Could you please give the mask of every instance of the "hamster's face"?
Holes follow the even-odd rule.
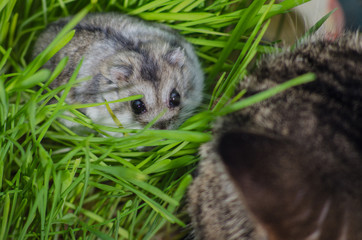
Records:
[[[152,127],[158,129],[170,129],[175,128],[183,122],[201,102],[201,91],[202,87],[197,84],[195,79],[198,77],[198,71],[189,59],[184,49],[180,47],[174,47],[164,46],[156,51],[153,46],[146,45],[136,51],[124,51],[116,54],[105,61],[104,67],[102,67],[102,75],[109,80],[107,85],[117,85],[117,98],[128,97],[134,95],[144,95],[141,99],[136,100],[125,103],[122,108],[129,115],[127,119],[133,119],[129,122],[136,122],[141,128],[161,114],[163,114]]]

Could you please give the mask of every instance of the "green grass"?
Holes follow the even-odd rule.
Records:
[[[184,198],[187,187],[192,180],[191,173],[199,160],[198,147],[211,139],[210,128],[215,118],[248,106],[294,85],[309,81],[313,78],[308,74],[250,98],[241,98],[244,92],[235,93],[235,86],[247,73],[247,67],[255,56],[267,52],[272,52],[275,47],[260,40],[267,27],[269,17],[286,12],[304,0],[286,0],[279,4],[267,3],[263,0],[250,1],[201,0],[115,1],[55,0],[29,1],[1,0],[0,5],[0,221],[0,239],[150,239],[156,235],[175,234],[168,239],[176,239],[185,234],[187,221],[184,205]],[[67,85],[49,90],[48,85],[61,73],[68,59],[63,59],[53,72],[42,68],[43,64],[71,39],[74,33],[71,29],[89,12],[101,12],[114,11],[136,15],[148,20],[162,22],[178,30],[195,46],[207,77],[204,105],[197,114],[190,118],[177,130],[124,129],[121,125],[118,129],[94,124],[76,109],[90,107],[98,104],[68,105],[64,102],[65,98],[56,96],[62,90],[66,94],[74,83],[87,79],[76,79],[77,69]],[[32,60],[30,56],[33,44],[40,31],[49,23],[61,17],[75,15],[74,19],[70,22],[44,52]],[[79,136],[60,123],[61,118],[79,123],[90,130],[89,136]],[[106,131],[125,133],[123,138],[101,137],[98,133],[106,135]],[[239,53],[237,60],[231,60],[230,53]],[[52,98],[58,98],[58,104],[48,104]],[[129,101],[142,96],[133,96],[119,101]],[[76,117],[65,116],[66,110],[72,112]],[[154,147],[147,151],[141,146]]]

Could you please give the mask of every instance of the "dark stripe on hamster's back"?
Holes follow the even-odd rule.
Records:
[[[152,58],[148,52],[144,49],[142,49],[142,46],[128,39],[121,34],[117,32],[113,29],[109,27],[104,27],[96,26],[85,23],[80,23],[73,28],[78,32],[84,31],[92,33],[98,33],[103,34],[106,39],[112,40],[116,43],[121,45],[121,48],[136,52],[140,55],[142,64],[141,69],[141,75],[144,80],[150,81],[155,83],[159,80],[158,75],[158,66],[156,60]],[[58,21],[51,25],[60,29],[64,27],[69,21],[63,20]],[[179,45],[176,41],[174,45]]]
[[[117,32],[113,29],[109,27],[104,27],[96,26],[88,24],[78,24],[73,28],[77,31],[86,31],[96,33],[102,33],[108,39],[110,39],[122,45],[122,47],[127,48],[125,49],[136,51],[136,47],[134,43],[125,37],[120,33]]]
[[[141,59],[142,63],[140,73],[141,73],[141,77],[145,80],[155,83],[159,81],[158,73],[159,71],[159,67],[156,60],[152,57],[150,55],[147,51],[143,50],[140,50],[139,54],[141,55]]]
[[[51,27],[62,28],[70,21],[66,20],[62,19],[63,20],[59,20],[48,25],[50,26],[47,27]]]
[[[159,69],[156,59],[150,56],[149,52],[142,48],[142,44],[138,43],[138,44],[128,39],[121,34],[108,27],[104,28],[96,26],[85,24],[78,24],[74,29],[79,31],[100,32],[104,34],[107,39],[111,39],[117,43],[120,43],[122,47],[130,51],[133,51],[137,53],[141,56],[141,63],[142,61],[141,70],[141,75],[143,79],[148,81],[155,82],[159,81],[158,73]]]
[[[86,32],[103,34],[106,39],[108,39],[112,40],[118,44],[119,44],[125,49],[138,52],[139,50],[134,42],[128,39],[120,33],[109,27],[106,27],[96,26],[86,23],[78,23],[73,29],[77,32],[86,31]],[[65,26],[69,21],[65,20],[60,20],[56,22],[51,24],[50,26],[57,28],[59,28],[59,30]]]

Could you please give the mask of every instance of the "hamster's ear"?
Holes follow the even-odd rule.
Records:
[[[172,65],[179,66],[177,67],[181,67],[184,65],[185,61],[185,50],[179,47],[178,48],[170,50],[165,56],[166,61]]]
[[[104,72],[103,70],[103,75],[113,82],[116,83],[119,81],[128,81],[128,80],[133,73],[133,67],[129,65],[110,65]]]
[[[218,148],[219,153],[233,181],[241,193],[241,201],[247,208],[256,221],[256,225],[260,227],[269,239],[304,239],[299,236],[307,236],[315,231],[315,225],[326,203],[326,197],[319,188],[312,174],[307,169],[303,169],[305,165],[305,161],[311,161],[308,157],[308,153],[304,151],[297,145],[285,139],[280,139],[253,133],[243,132],[231,132],[223,135],[220,140]]]

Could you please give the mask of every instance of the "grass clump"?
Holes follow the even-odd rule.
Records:
[[[32,1],[5,0],[0,3],[0,216],[0,239],[150,239],[159,234],[175,233],[171,239],[182,237],[186,231],[177,232],[173,229],[185,227],[186,219],[182,200],[192,179],[191,174],[199,158],[197,154],[198,147],[211,139],[210,126],[214,118],[250,105],[297,83],[310,81],[309,75],[251,99],[240,99],[242,92],[233,99],[236,84],[247,74],[246,68],[256,55],[274,50],[272,46],[261,42],[261,38],[267,27],[270,17],[283,13],[305,1],[302,0],[286,0],[278,4],[264,0],[248,1],[161,0],[151,1],[54,0]],[[42,68],[43,64],[71,39],[74,33],[72,29],[87,13],[113,11],[131,14],[149,20],[162,22],[181,32],[196,48],[205,70],[208,89],[205,105],[199,113],[189,119],[177,130],[162,130],[113,128],[94,124],[76,109],[98,105],[66,105],[65,98],[56,96],[61,91],[67,93],[73,84],[86,79],[76,79],[76,70],[69,83],[56,89],[48,89],[49,84],[61,73],[67,62],[65,57],[53,72]],[[36,37],[50,22],[69,15],[76,16],[36,59],[31,60],[31,49]],[[80,136],[64,126],[59,119],[74,121],[95,133],[106,135],[107,131],[125,133],[123,138],[102,137],[98,134]],[[236,60],[231,60],[230,55],[236,52],[240,55]],[[130,101],[141,97],[133,96],[119,101]],[[57,98],[59,104],[50,104],[51,98]],[[139,147],[153,147],[149,152]],[[66,116],[65,111],[73,113],[74,117]]]

